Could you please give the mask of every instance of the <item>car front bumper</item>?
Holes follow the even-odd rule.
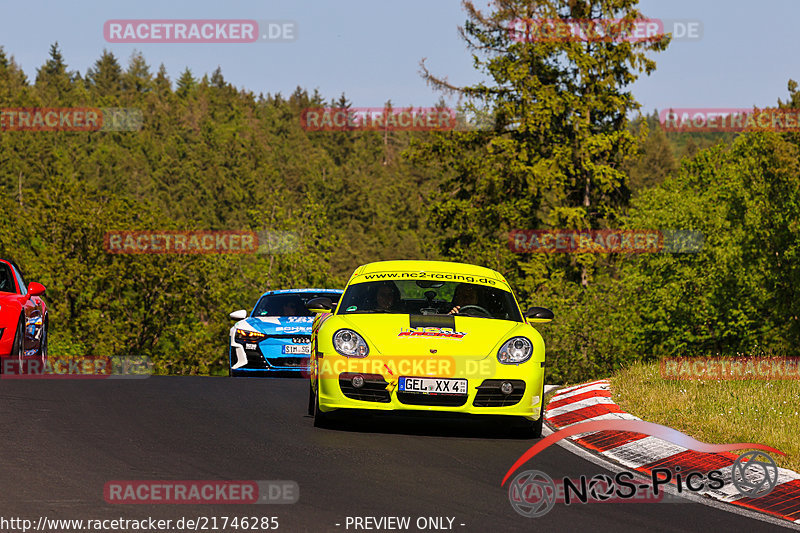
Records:
[[[266,354],[262,353],[262,349],[246,350],[244,346],[238,343],[232,343],[229,348],[229,361],[231,372],[238,375],[280,373],[295,373],[299,375],[307,375],[309,366],[309,356],[302,354],[282,354],[279,345],[274,349],[268,349]]]
[[[324,365],[338,370],[319,373],[320,364],[315,362],[312,372],[312,378],[319,389],[320,409],[324,412],[346,409],[385,411],[430,411],[476,415],[502,415],[523,417],[532,421],[539,420],[543,398],[544,369],[542,362],[529,361],[519,365],[494,364],[485,372],[468,372],[465,365],[457,365],[456,370],[446,375],[393,374],[387,367],[381,372],[374,372],[376,365],[365,366],[370,372],[360,372],[351,365]],[[467,395],[411,393],[400,391],[399,377],[423,377],[467,380]],[[504,382],[510,382],[514,388],[512,394],[504,394],[499,387]],[[364,385],[359,388],[353,387],[352,378],[358,374],[364,378]],[[325,355],[328,361],[346,359],[336,355],[331,356]]]

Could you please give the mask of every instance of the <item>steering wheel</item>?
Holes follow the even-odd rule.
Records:
[[[492,315],[487,310],[480,306],[476,305],[467,305],[460,307],[460,308],[457,314],[464,314],[464,310],[476,310],[484,314],[486,318],[491,318]]]

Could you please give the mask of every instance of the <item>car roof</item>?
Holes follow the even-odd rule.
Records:
[[[342,294],[344,290],[338,289],[327,289],[309,288],[307,289],[284,289],[268,291],[262,294],[261,297],[265,296],[282,294],[303,293],[325,293]]]
[[[421,260],[392,260],[369,263],[357,268],[353,275],[359,274],[366,274],[380,272],[397,271],[440,272],[458,274],[465,274],[495,279],[505,282],[505,278],[498,272],[485,267],[463,263],[456,262]]]

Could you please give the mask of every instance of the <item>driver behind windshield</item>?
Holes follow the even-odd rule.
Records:
[[[393,282],[384,282],[379,285],[375,294],[375,309],[379,311],[392,311],[396,309],[400,299],[399,291]]]
[[[468,305],[479,305],[479,300],[478,287],[474,285],[466,283],[461,283],[455,289],[452,302],[453,307],[448,314],[458,314],[461,308]]]
[[[306,316],[310,313],[306,309],[301,298],[295,295],[290,295],[286,296],[281,295],[277,296],[273,296],[269,302],[269,312],[267,313],[262,312],[260,316],[266,314],[269,316]]]
[[[288,299],[283,303],[282,308],[282,316],[298,316],[300,313],[302,305],[302,302],[298,299]]]

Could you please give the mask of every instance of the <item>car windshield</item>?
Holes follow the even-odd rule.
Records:
[[[409,314],[448,314],[518,321],[522,321],[519,309],[511,293],[501,289],[476,284],[459,282],[440,282],[405,280],[391,281],[385,280],[352,284],[346,290],[339,306],[339,314],[372,313]]]
[[[309,300],[320,297],[328,298],[333,302],[337,302],[341,295],[337,293],[319,292],[298,292],[296,293],[287,293],[262,296],[256,305],[254,310],[252,316],[256,317],[273,316],[314,316],[311,312],[306,309],[305,305]]]

